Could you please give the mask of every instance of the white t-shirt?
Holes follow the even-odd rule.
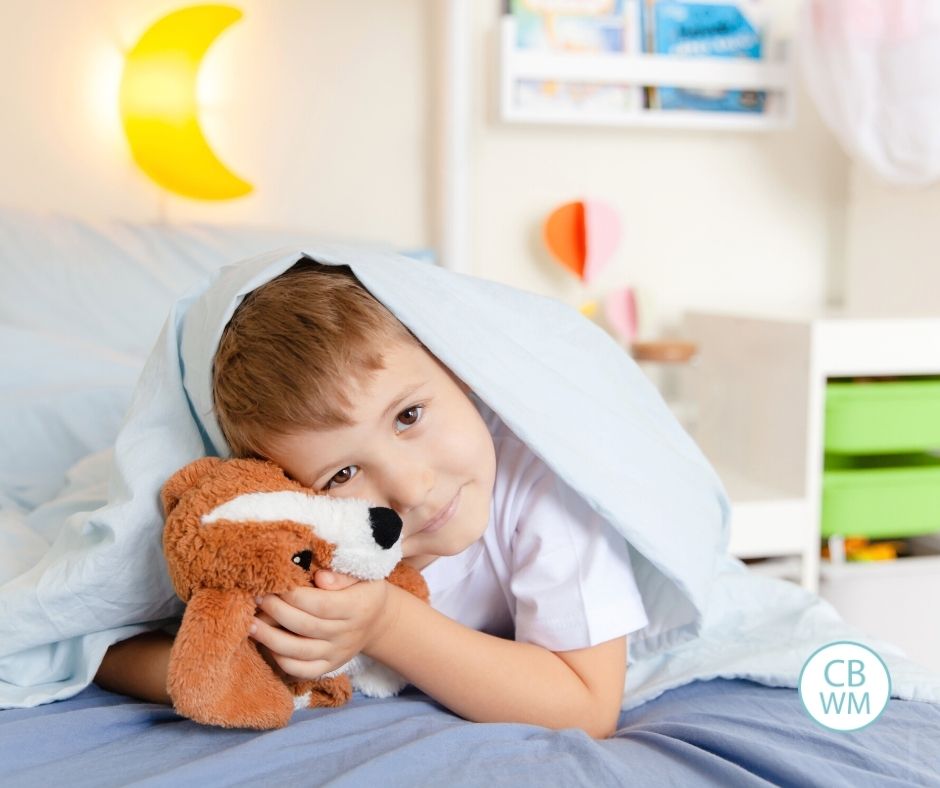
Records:
[[[626,541],[576,493],[551,470],[482,402],[472,397],[492,434],[496,453],[496,472],[489,524],[482,538],[458,555],[439,557],[422,571],[430,589],[432,606],[441,612],[468,627],[502,637],[533,643],[555,652],[589,647],[639,630],[649,623],[634,579]]]

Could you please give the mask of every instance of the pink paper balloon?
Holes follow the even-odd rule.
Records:
[[[621,225],[619,217],[614,209],[606,203],[592,200],[584,203],[586,247],[586,258],[583,276],[585,282],[593,281],[611,260],[620,240],[621,234]]]

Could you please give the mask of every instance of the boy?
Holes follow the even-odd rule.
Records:
[[[285,673],[305,679],[319,676],[362,652],[388,665],[454,712],[474,721],[526,722],[555,728],[580,727],[596,738],[611,735],[617,723],[625,679],[627,634],[646,625],[625,543],[355,279],[350,270],[306,261],[250,293],[228,323],[213,362],[213,393],[218,422],[234,455],[269,457],[302,483],[327,495],[362,498],[395,509],[402,516],[404,559],[425,573],[432,595],[431,608],[385,582],[357,582],[321,571],[316,587],[261,599],[253,636]],[[104,687],[163,701],[170,638],[152,633],[112,647],[96,678]]]

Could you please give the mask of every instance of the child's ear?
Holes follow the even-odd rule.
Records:
[[[174,474],[164,485],[161,492],[161,500],[165,517],[170,514],[184,494],[198,483],[205,475],[223,461],[217,457],[205,457],[188,464]]]

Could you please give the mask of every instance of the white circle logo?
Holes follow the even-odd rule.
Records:
[[[890,676],[886,665],[876,653],[866,646],[850,641],[838,641],[826,645],[814,652],[803,666],[798,684],[801,700],[811,717],[826,728],[839,731],[855,731],[874,722],[887,705],[891,692]]]

